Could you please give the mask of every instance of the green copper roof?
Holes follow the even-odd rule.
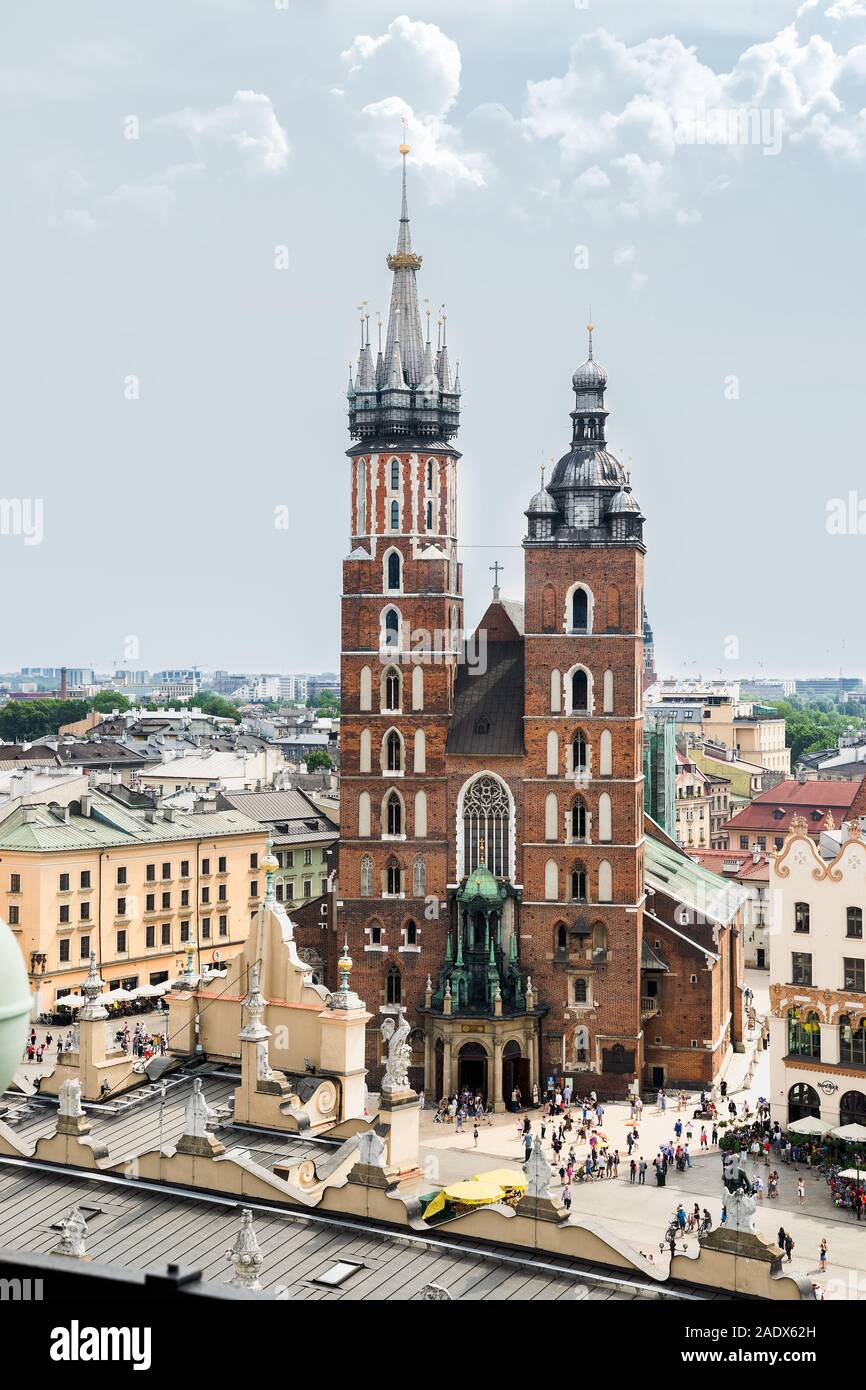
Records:
[[[148,820],[144,811],[123,806],[99,792],[90,792],[91,815],[85,816],[71,811],[68,822],[59,818],[44,804],[18,807],[0,822],[0,850],[41,851],[68,851],[122,847],[140,843],[162,843],[245,834],[263,835],[262,825],[236,811],[227,811],[197,814],[175,810],[171,819],[166,820],[162,810],[157,810],[152,821]]]
[[[501,903],[504,894],[497,880],[490,870],[483,863],[470,873],[463,887],[457,896],[459,901],[464,902],[477,899],[491,903]]]
[[[745,889],[709,871],[682,852],[647,834],[645,841],[645,872],[647,884],[655,890],[666,894],[708,920],[726,925],[733,919],[739,906],[750,896]]]

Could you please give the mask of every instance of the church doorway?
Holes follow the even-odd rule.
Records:
[[[487,1054],[482,1044],[472,1042],[462,1045],[458,1055],[458,1092],[467,1087],[473,1094],[480,1093],[485,1102],[487,1097]]]
[[[502,1077],[503,1095],[495,1099],[505,1101],[506,1105],[510,1106],[513,1092],[516,1086],[520,1091],[523,1105],[531,1103],[530,1069],[529,1059],[522,1057],[520,1045],[516,1040],[510,1040],[503,1049]]]

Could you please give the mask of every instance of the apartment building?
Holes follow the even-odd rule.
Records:
[[[39,1010],[50,1009],[64,993],[74,992],[86,976],[90,951],[95,951],[101,974],[110,987],[133,988],[173,977],[192,948],[197,968],[227,960],[242,948],[265,885],[258,867],[268,836],[259,824],[235,810],[196,814],[168,808],[126,806],[104,793],[90,790],[68,804],[19,804],[0,821],[0,912],[20,942]]]

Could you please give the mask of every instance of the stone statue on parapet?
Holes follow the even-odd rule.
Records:
[[[389,1094],[410,1090],[408,1071],[411,1061],[411,1048],[408,1043],[410,1027],[405,1015],[405,1008],[400,1005],[397,1022],[391,1017],[386,1017],[379,1030],[388,1047],[388,1054],[385,1065],[385,1070],[381,1085],[382,1093]]]

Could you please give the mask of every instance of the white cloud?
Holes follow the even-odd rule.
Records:
[[[461,58],[458,45],[434,24],[413,21],[404,15],[394,20],[383,35],[358,35],[341,57],[348,74],[348,91],[356,108],[361,126],[361,138],[386,166],[396,165],[404,120],[414,165],[420,169],[433,196],[445,198],[461,186],[477,188],[485,183],[490,161],[479,151],[466,150],[458,128],[447,120],[460,92]]]
[[[291,150],[286,133],[278,121],[270,96],[252,91],[237,91],[229,103],[209,110],[188,107],[149,122],[152,129],[176,130],[186,135],[196,153],[208,153],[213,150],[232,151],[238,155],[241,166],[249,171],[271,175],[281,173],[287,166]]]

